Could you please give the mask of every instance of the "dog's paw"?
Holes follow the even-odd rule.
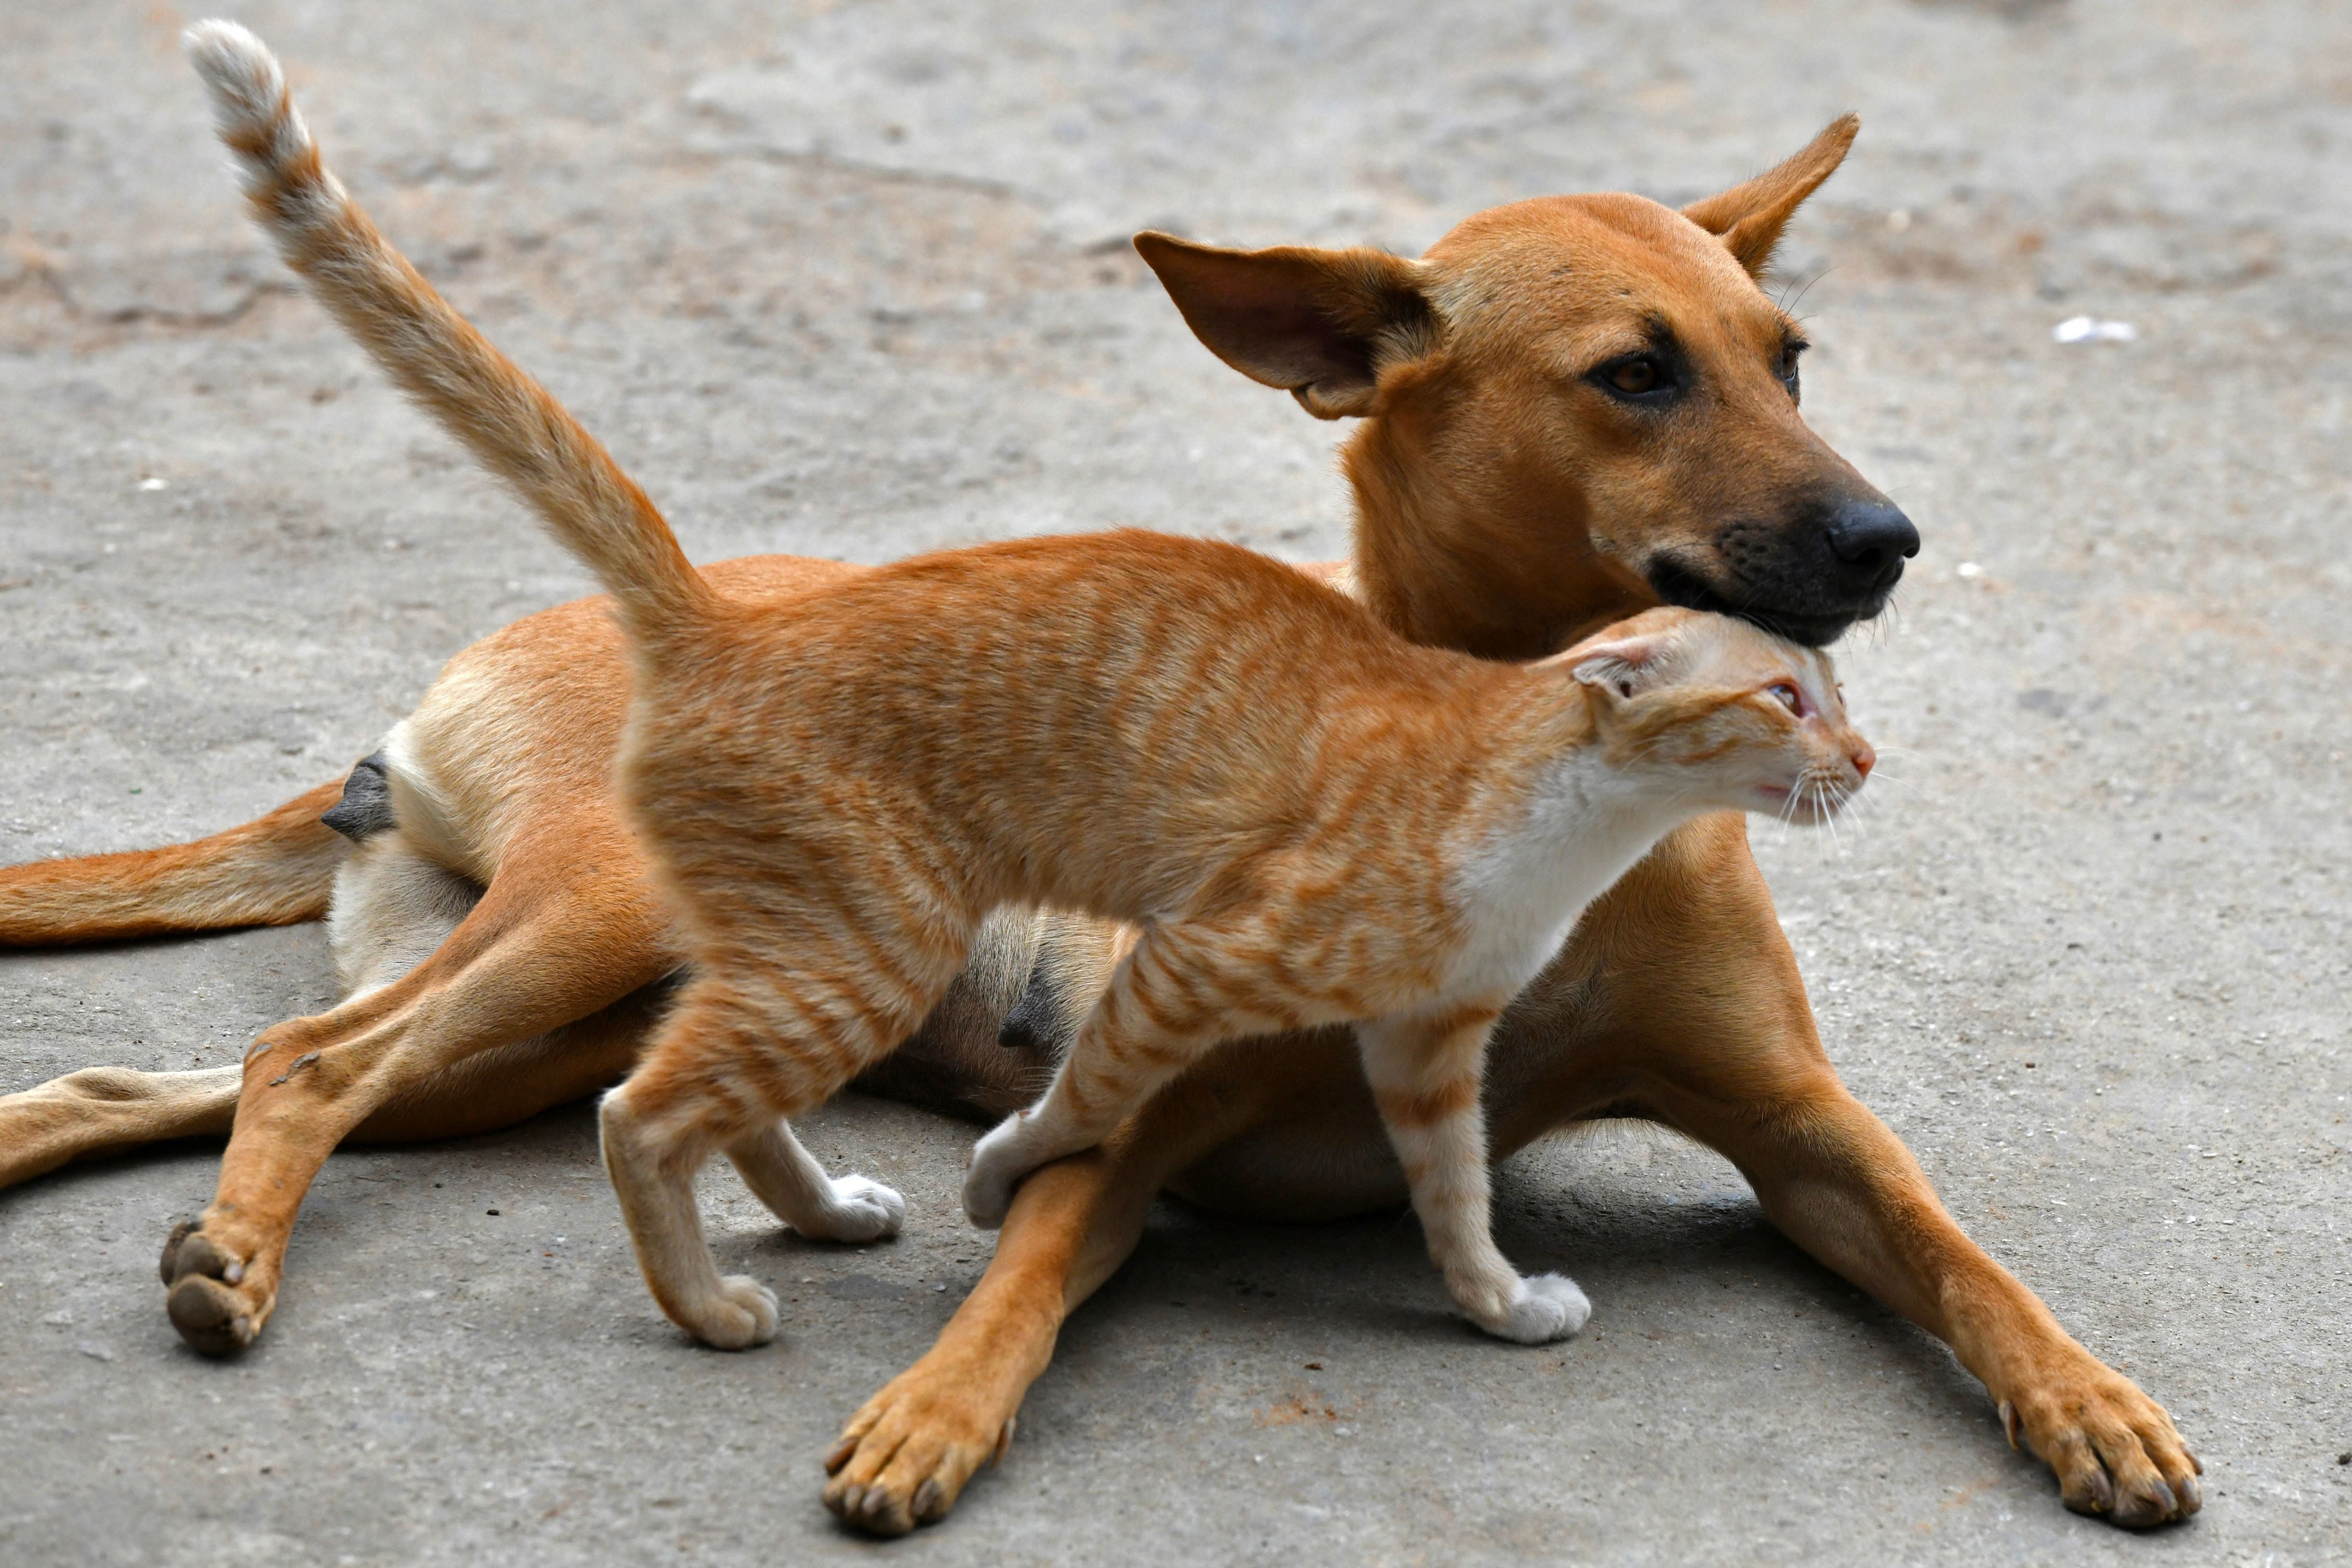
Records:
[[[274,1303],[274,1290],[234,1244],[206,1233],[203,1218],[178,1223],[166,1239],[158,1269],[167,1290],[167,1313],[182,1338],[194,1349],[207,1355],[225,1356],[248,1348],[257,1338]]]
[[[906,1200],[896,1189],[855,1174],[832,1179],[830,1197],[820,1212],[794,1228],[811,1239],[847,1243],[864,1243],[897,1236],[906,1217]]]
[[[1999,1406],[2012,1447],[2023,1442],[2055,1472],[2066,1508],[2127,1528],[2147,1528],[2185,1520],[2201,1508],[2200,1466],[2164,1410],[2126,1378],[2100,1363],[2079,1346],[2070,1346],[2072,1353],[2057,1368],[2041,1368],[2029,1385],[2012,1389]]]
[[[935,1367],[929,1357],[887,1386],[853,1417],[824,1462],[830,1478],[822,1500],[845,1524],[879,1535],[900,1535],[946,1516],[978,1468],[1003,1455],[1013,1436],[1014,1420],[996,1380],[950,1362]]]
[[[1554,1273],[1520,1280],[1511,1298],[1499,1312],[1480,1322],[1480,1326],[1497,1337],[1526,1344],[1544,1344],[1569,1338],[1581,1330],[1589,1321],[1591,1310],[1588,1299],[1571,1279]]]
[[[703,1343],[714,1348],[733,1351],[751,1348],[770,1343],[776,1334],[779,1319],[778,1299],[772,1291],[746,1276],[730,1276],[721,1279],[719,1291],[693,1310],[691,1321],[680,1324]]]

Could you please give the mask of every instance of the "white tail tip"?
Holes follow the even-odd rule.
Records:
[[[285,82],[277,59],[255,35],[236,23],[212,18],[188,26],[182,38],[184,54],[211,90],[223,130],[260,130],[275,119],[285,98]]]
[[[192,25],[183,35],[184,51],[210,90],[218,131],[255,175],[284,170],[310,148],[310,133],[290,102],[279,63],[259,38],[237,23],[213,18]]]

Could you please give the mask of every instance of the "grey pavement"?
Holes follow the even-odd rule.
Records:
[[[1663,1136],[1613,1128],[1536,1147],[1502,1171],[1500,1229],[1516,1259],[1574,1273],[1596,1305],[1585,1335],[1544,1352],[1487,1343],[1450,1317],[1409,1219],[1281,1228],[1160,1209],[1137,1260],[1072,1322],[1007,1458],[940,1528],[885,1546],[839,1533],[816,1501],[818,1456],[846,1413],[927,1344],[988,1255],[953,1203],[968,1128],[886,1103],[844,1101],[806,1130],[821,1156],[900,1185],[912,1213],[895,1245],[831,1250],[781,1237],[730,1176],[707,1189],[720,1253],[789,1296],[781,1342],[740,1357],[695,1350],[660,1319],[637,1279],[580,1108],[464,1145],[338,1155],[310,1196],[266,1343],[226,1365],[185,1353],[164,1319],[153,1260],[167,1224],[207,1196],[216,1151],[194,1145],[69,1170],[1,1197],[0,1561],[21,1564],[1199,1562],[2307,1564],[2352,1562],[2352,1061],[2346,1045],[2352,476],[2352,11],[2326,5],[2114,3],[1025,5],[281,4],[236,10],[279,50],[331,161],[412,257],[607,439],[704,559],[775,549],[877,560],[934,545],[1127,522],[1221,536],[1302,559],[1342,551],[1348,517],[1324,427],[1202,352],[1121,241],[1145,224],[1234,243],[1369,241],[1412,252],[1481,205],[1553,190],[1622,187],[1684,201],[1749,174],[1849,108],[1865,130],[1784,256],[1809,329],[1808,418],[1914,514],[1927,538],[1894,616],[1843,653],[1856,716],[1891,756],[1867,818],[1838,837],[1756,834],[1841,1071],[1915,1149],[1965,1227],[2174,1413],[2208,1466],[2202,1517],[2147,1539],[2069,1516],[1948,1354],[1779,1239],[1730,1166]],[[238,822],[347,767],[468,639],[584,589],[583,577],[290,288],[245,225],[174,36],[200,10],[95,0],[0,7],[0,859],[141,847]],[[0,1090],[97,1063],[226,1063],[257,1029],[331,995],[318,930],[0,957]],[[2053,342],[2074,315],[2131,323],[2132,341]]]

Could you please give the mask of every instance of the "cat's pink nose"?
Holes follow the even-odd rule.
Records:
[[[1876,759],[1874,752],[1866,742],[1857,741],[1855,748],[1850,755],[1850,758],[1858,775],[1865,780],[1874,766]]]

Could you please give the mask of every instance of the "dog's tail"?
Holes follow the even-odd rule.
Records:
[[[233,22],[198,22],[183,36],[186,54],[211,90],[219,135],[238,159],[246,195],[285,260],[403,391],[440,420],[488,467],[511,484],[564,544],[585,561],[613,595],[636,643],[701,620],[717,602],[654,505],[557,401],[482,338],[388,243],[325,166],[289,96],[278,61],[256,37]]]
[[[320,786],[253,821],[196,841],[145,851],[95,855],[0,868],[0,949],[128,939],[177,932],[303,922],[322,918],[346,842],[319,819],[341,799],[345,785],[339,779]]]

